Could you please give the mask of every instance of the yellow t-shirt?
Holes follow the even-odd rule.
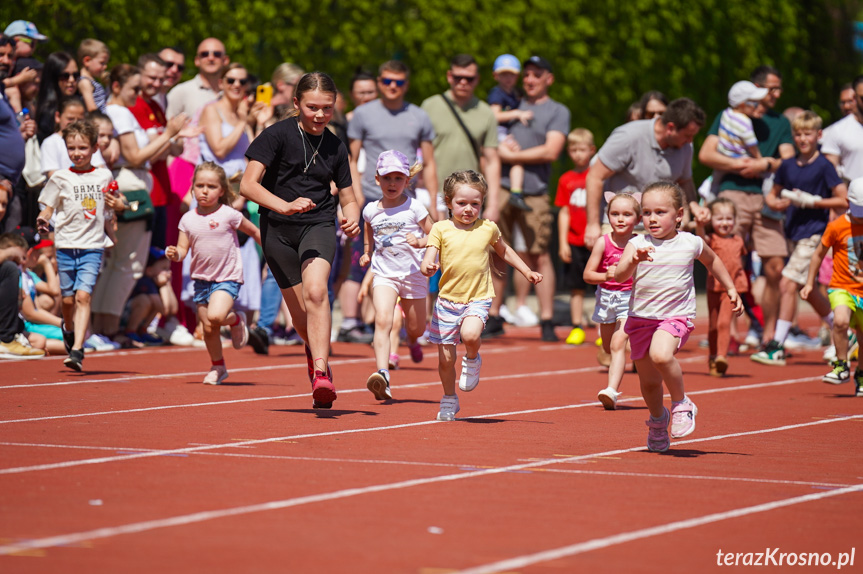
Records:
[[[440,251],[441,276],[439,296],[449,301],[457,303],[465,303],[493,298],[495,294],[491,278],[489,247],[497,242],[500,236],[500,232],[496,224],[488,220],[478,219],[469,230],[458,230],[450,220],[439,221],[434,224],[429,235],[427,245],[435,247]]]

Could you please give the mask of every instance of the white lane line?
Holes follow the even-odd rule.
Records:
[[[138,374],[121,377],[94,379],[81,379],[40,383],[8,385],[0,385],[0,390],[44,387],[49,386],[60,386],[115,382],[121,382],[126,383],[139,380],[166,379],[191,376],[200,377],[203,371],[159,374]],[[229,369],[231,373],[277,370],[282,369],[305,368],[305,363],[283,364]],[[355,359],[333,360],[329,363],[334,366],[373,362],[375,361],[374,357],[364,357]],[[490,349],[482,353],[487,354],[501,354],[525,350],[525,346],[517,346],[505,348]]]
[[[210,445],[161,450],[149,452],[44,464],[40,465],[0,469],[0,475],[66,468],[144,458],[182,454],[225,448],[235,448],[291,440],[401,429],[439,423],[436,419],[417,422],[357,429],[350,429],[276,437]],[[460,420],[497,418],[501,417],[548,412],[596,406],[594,402],[576,404],[471,416]],[[733,387],[725,387],[687,393],[692,396],[717,392],[727,392],[785,385],[816,380],[820,377],[803,378]],[[686,444],[690,442],[698,442],[700,438],[693,441],[679,441],[674,444]],[[643,400],[638,397],[623,400],[632,402]],[[508,378],[527,375],[506,375],[501,378]]]
[[[697,527],[713,523],[778,509],[795,505],[863,491],[863,483],[844,488],[794,497],[707,515],[595,539],[559,548],[513,558],[476,567],[461,570],[456,574],[491,574],[519,569],[535,564],[568,557],[633,541]]]
[[[734,477],[707,475],[676,474],[566,469],[547,468],[538,470],[552,473],[626,477],[631,478],[659,478],[664,479],[759,483],[764,484],[806,486],[836,488],[850,486],[849,484],[757,478],[753,477]],[[247,453],[199,452],[195,455],[237,458],[284,461],[301,461],[346,464],[359,464],[437,467],[468,469],[493,468],[491,466],[471,464],[377,459],[364,459],[255,454]],[[152,449],[133,447],[113,447],[35,443],[0,442],[0,446],[81,450],[90,450],[120,452],[155,452],[159,449]],[[543,458],[544,461],[556,459]]]
[[[185,404],[166,405],[129,409],[37,417],[18,419],[0,420],[0,424],[7,424],[62,419],[142,412],[206,406],[213,406],[261,401],[300,398],[308,399],[309,393],[282,395],[271,397],[257,397],[253,398]],[[545,376],[575,374],[594,371],[596,367],[582,367],[584,368],[493,376],[483,378],[484,381],[503,380],[533,376]],[[422,388],[429,386],[440,385],[439,381],[400,385],[394,389]],[[357,389],[345,389],[339,390],[339,394],[368,392],[364,387]],[[145,378],[171,378],[183,374],[165,374]],[[268,370],[286,367],[284,366],[272,366],[252,369],[247,370]],[[619,399],[619,402],[638,400],[641,398],[631,398],[629,399]],[[690,362],[697,359],[691,358],[681,360],[681,362]],[[585,405],[599,404],[596,400]],[[242,369],[233,369],[234,373]],[[373,359],[363,359],[357,362]]]
[[[611,456],[646,450],[643,446],[568,457],[524,463],[489,469],[349,489],[238,507],[207,511],[92,530],[18,542],[0,546],[0,555],[17,553],[34,549],[73,544],[125,534],[137,533],[157,529],[203,522],[210,520],[342,499],[362,495],[398,490],[420,486],[538,468],[600,457]],[[573,548],[577,548],[576,553],[704,524],[715,521],[837,495],[863,490],[863,484],[850,487],[739,509],[623,534],[512,560],[530,560],[523,565],[555,559],[547,556],[555,552],[565,552],[560,557],[569,555]],[[703,442],[731,437],[750,436],[852,420],[863,418],[863,414],[838,418],[821,420],[773,428],[679,442],[686,443]],[[497,572],[520,566],[508,565],[499,569],[492,569],[486,572]],[[488,566],[497,568],[501,562]],[[487,571],[477,571],[470,574]]]

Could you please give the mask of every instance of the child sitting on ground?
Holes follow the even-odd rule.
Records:
[[[148,332],[148,328],[155,318],[165,314],[165,306],[160,292],[165,285],[169,285],[171,278],[170,263],[166,256],[165,251],[155,247],[151,247],[143,276],[137,281],[127,304],[128,315],[126,325],[125,335],[132,345],[140,347],[160,345],[165,342],[159,337]]]

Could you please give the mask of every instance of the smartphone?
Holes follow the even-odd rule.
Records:
[[[256,94],[256,101],[262,102],[270,106],[273,94],[273,88],[271,84],[265,83],[257,87]]]

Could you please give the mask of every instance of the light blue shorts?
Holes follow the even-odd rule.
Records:
[[[65,297],[73,296],[77,291],[92,292],[101,269],[104,249],[57,249],[56,254],[61,291],[61,295]]]
[[[214,292],[220,290],[225,291],[231,296],[233,300],[237,299],[241,286],[240,282],[230,281],[217,282],[194,279],[194,295],[193,299],[196,304],[204,305],[208,304],[211,296]]]
[[[480,318],[485,325],[491,304],[491,299],[474,301],[467,303],[454,303],[438,297],[435,303],[428,338],[430,342],[435,344],[456,345],[460,343],[460,327],[465,318],[469,316],[475,316]]]

